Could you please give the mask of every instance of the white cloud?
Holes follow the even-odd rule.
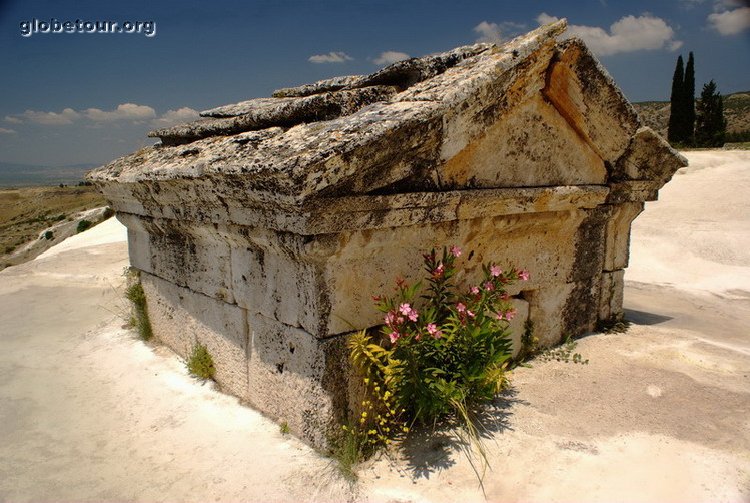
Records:
[[[139,105],[131,103],[119,104],[115,110],[106,111],[96,108],[90,108],[83,111],[83,114],[89,119],[95,122],[111,122],[123,120],[127,120],[140,121],[154,118],[156,115],[155,111],[152,107],[144,105]]]
[[[2,128],[0,126],[0,134],[16,134],[16,131],[12,129]]]
[[[482,42],[497,43],[502,41],[502,36],[500,26],[496,23],[492,23],[485,21],[483,21],[477,25],[472,30],[479,35],[476,42],[480,43]]]
[[[169,110],[157,118],[152,121],[152,124],[159,127],[164,127],[191,121],[195,120],[199,118],[199,112],[189,107],[182,107],[176,110]]]
[[[472,29],[473,31],[479,35],[475,42],[480,43],[498,43],[510,37],[504,35],[514,35],[528,28],[525,24],[512,22],[508,21],[499,23],[490,22],[486,21],[482,21]]]
[[[77,111],[71,108],[66,108],[59,112],[50,112],[27,110],[21,114],[11,115],[4,117],[5,122],[19,124],[25,122],[44,125],[68,125],[80,119],[88,119],[96,123],[105,123],[117,121],[131,121],[136,122],[154,118],[156,114],[152,107],[130,103],[119,104],[114,110],[107,111],[92,107],[82,111]]]
[[[716,12],[709,15],[707,19],[710,27],[714,29],[725,36],[738,34],[746,29],[750,28],[750,7],[742,7],[732,10],[728,10],[721,12]]]
[[[662,19],[646,13],[638,17],[631,15],[625,16],[611,25],[608,32],[599,27],[579,25],[568,25],[568,34],[582,38],[591,50],[599,55],[603,56],[642,50],[652,50],[666,48],[672,52],[682,46],[683,42],[675,39],[675,31]],[[542,12],[536,19],[541,24],[546,24],[560,19]]]
[[[16,116],[6,117],[7,122],[21,123],[25,121],[45,125],[67,125],[80,118],[80,114],[71,108],[66,108],[61,112],[48,112],[27,110],[23,113]]]
[[[560,20],[560,18],[553,16],[550,15],[544,12],[542,12],[537,16],[536,21],[541,25],[543,25],[558,21]]]
[[[392,51],[386,51],[381,53],[378,57],[373,60],[373,63],[380,65],[386,65],[410,58],[410,55],[402,52]]]
[[[310,56],[307,60],[313,63],[341,63],[352,60],[354,59],[348,55],[344,52],[340,51],[336,52],[332,51],[327,54],[317,55]]]

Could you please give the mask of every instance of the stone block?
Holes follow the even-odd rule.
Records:
[[[687,166],[687,159],[672,148],[669,143],[647,127],[641,127],[634,135],[626,151],[617,161],[613,169],[611,176],[614,181],[642,180],[657,181],[659,187],[668,181],[679,168]]]
[[[624,270],[619,270],[615,271],[602,273],[598,319],[602,321],[618,320],[623,317]]]
[[[614,206],[611,218],[607,221],[605,235],[605,254],[603,271],[614,271],[628,267],[629,253],[630,232],[632,221],[643,211],[644,203],[640,202],[628,202]]]
[[[574,260],[566,280],[573,283],[587,280],[599,274],[602,270],[605,259],[605,234],[608,222],[611,217],[612,210],[610,206],[603,205],[593,209],[580,210],[586,214],[573,236],[567,235],[573,239],[572,245]]]
[[[624,97],[607,72],[596,60],[582,41],[578,39],[572,39],[560,44],[558,56],[550,66],[546,87],[543,92],[559,112],[579,134],[599,155],[603,161],[612,165],[621,157],[640,124],[637,114],[632,106]]]
[[[585,210],[572,210],[567,212],[551,212],[501,216],[388,229],[379,229],[342,233],[335,251],[325,263],[324,282],[319,284],[319,290],[324,297],[319,305],[318,327],[304,327],[321,337],[371,326],[381,322],[381,316],[372,306],[371,296],[391,292],[397,275],[413,283],[423,278],[421,253],[432,248],[440,249],[455,244],[465,250],[465,255],[457,263],[461,271],[455,279],[463,290],[481,281],[482,263],[495,262],[503,267],[510,266],[528,269],[532,275],[530,281],[510,287],[512,296],[522,289],[538,289],[544,283],[565,282],[572,273],[581,251],[573,239],[585,219],[592,218]],[[599,270],[593,269],[591,274],[600,274],[602,261],[598,260]],[[603,229],[603,220],[599,225]]]
[[[242,399],[248,399],[248,374],[247,363],[249,330],[246,311],[235,305],[228,304],[193,291],[147,273],[141,272],[141,281],[147,300],[148,312],[155,338],[168,346],[184,359],[188,358],[195,344],[200,343],[206,346],[214,361],[216,369],[215,380],[223,390]]]
[[[343,349],[346,338],[340,337],[320,341],[303,330],[291,327],[261,316],[252,317],[252,329],[250,343],[250,353],[247,365],[249,379],[248,400],[252,405],[279,422],[287,424],[296,435],[316,446],[322,447],[327,446],[331,434],[336,433],[341,420],[346,413],[349,377],[346,373],[348,368],[347,352]]]
[[[512,324],[513,350],[518,351],[525,320],[531,320],[542,346],[594,329],[597,322],[622,314],[623,269],[627,264],[630,223],[685,160],[648,128],[639,128],[638,115],[580,39],[555,41],[565,29],[565,20],[540,27],[503,45],[478,44],[396,63],[370,75],[338,78],[280,91],[276,97],[256,99],[207,111],[208,119],[153,132],[163,140],[89,173],[128,229],[131,263],[141,271],[155,336],[185,357],[197,341],[206,345],[216,361],[219,385],[276,419],[313,445],[324,447],[358,391],[347,365],[345,334],[383,322],[370,296],[391,292],[397,275],[412,283],[423,278],[421,252],[457,244],[464,250],[454,280],[462,291],[481,281],[483,263],[529,269],[531,280],[509,287],[518,313]]]
[[[604,184],[607,178],[607,171],[601,158],[579,135],[549,102],[545,101],[541,95],[537,95],[511,110],[496,123],[487,127],[482,136],[459,152],[437,169],[443,187],[461,187],[470,186],[483,188],[586,185]]]

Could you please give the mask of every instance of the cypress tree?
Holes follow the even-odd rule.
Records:
[[[695,89],[694,58],[692,50],[689,55],[685,70],[683,91],[684,107],[684,127],[681,133],[682,141],[689,144],[693,143],[694,130],[696,117],[695,106]]]
[[[683,106],[684,102],[682,98],[684,87],[684,73],[682,56],[679,55],[673,77],[672,87],[670,99],[670,114],[668,128],[668,140],[673,143],[682,141],[681,135],[684,118]]]
[[[698,146],[711,147],[722,146],[725,138],[727,123],[723,115],[723,101],[722,97],[718,91],[715,83],[712,79],[710,82],[704,85],[696,109],[696,118],[695,141]]]

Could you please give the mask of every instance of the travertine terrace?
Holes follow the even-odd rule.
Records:
[[[630,224],[685,160],[648,128],[642,127],[632,107],[580,39],[557,40],[566,27],[563,20],[540,28],[503,45],[478,44],[394,64],[368,76],[346,76],[276,91],[273,96],[207,110],[200,121],[151,132],[162,141],[89,173],[127,227],[131,265],[140,272],[155,336],[183,356],[199,341],[214,355],[220,387],[274,418],[314,445],[325,446],[328,434],[347,408],[346,333],[382,322],[369,297],[389,290],[397,274],[409,280],[421,276],[421,250],[453,244],[474,252],[461,279],[466,285],[480,277],[482,262],[493,261],[528,268],[532,278],[513,294],[520,315],[514,321],[516,345],[526,318],[534,322],[535,335],[546,345],[593,329],[598,323],[622,316],[623,271],[628,262]]]

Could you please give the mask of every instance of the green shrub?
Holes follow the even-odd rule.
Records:
[[[128,300],[133,304],[133,317],[130,323],[137,331],[142,340],[147,341],[153,337],[152,329],[148,315],[148,311],[145,293],[140,282],[133,282],[126,290],[125,295]]]
[[[110,207],[106,207],[102,214],[102,220],[106,220],[115,215],[115,211]]]
[[[47,240],[52,240],[54,237],[53,231],[49,230],[44,233],[44,238]]]
[[[367,395],[354,431],[348,426],[344,431],[365,446],[380,446],[407,432],[413,423],[434,424],[442,420],[456,421],[463,426],[472,441],[479,441],[472,413],[477,406],[492,400],[507,383],[505,372],[511,356],[511,342],[507,325],[516,313],[504,288],[516,281],[528,279],[528,272],[512,268],[504,270],[492,263],[483,266],[483,280],[465,293],[458,293],[452,281],[456,273],[455,261],[463,253],[454,245],[438,259],[434,250],[423,255],[428,287],[421,293],[421,281],[411,286],[401,279],[396,280],[396,297],[374,296],[377,308],[386,315],[379,337],[366,331],[355,334],[349,341],[350,357],[354,367],[362,373]]]
[[[79,233],[83,232],[92,226],[92,222],[84,219],[79,221],[77,227],[76,232]]]
[[[577,346],[577,342],[567,337],[561,345],[551,348],[545,350],[539,354],[538,359],[542,361],[553,361],[586,365],[589,363],[589,359],[584,359],[580,353],[574,352]]]
[[[597,331],[608,334],[612,334],[625,333],[627,332],[631,324],[629,321],[622,319],[613,319],[609,320],[603,320],[598,322],[596,327]]]
[[[213,359],[205,345],[198,343],[193,346],[192,352],[187,361],[187,368],[190,374],[204,380],[214,378],[215,370]]]

